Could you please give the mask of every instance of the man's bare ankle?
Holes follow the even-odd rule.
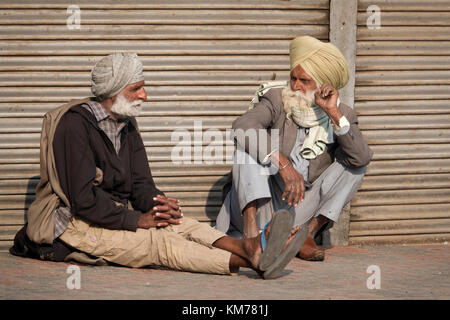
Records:
[[[255,229],[256,230],[252,230],[244,231],[243,235],[243,239],[249,239],[257,237],[259,234],[259,232]]]

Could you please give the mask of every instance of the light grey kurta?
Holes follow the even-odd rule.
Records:
[[[303,224],[318,215],[323,215],[333,221],[337,220],[342,209],[352,198],[359,187],[365,173],[366,167],[356,169],[346,167],[336,161],[323,172],[314,182],[311,188],[307,189],[305,193],[304,201],[299,203],[297,207],[290,206],[280,198],[284,190],[284,182],[278,172],[277,168],[270,164],[262,164],[257,162],[238,145],[236,150],[232,173],[232,186],[225,199],[216,221],[216,229],[235,237],[241,237],[243,232],[243,221],[242,210],[251,202],[257,199],[257,224],[260,230],[272,217],[273,212],[283,208],[287,209],[294,215],[294,226]],[[295,169],[304,176],[305,181],[307,180],[309,161],[302,158],[300,152],[304,139],[305,132],[303,128],[299,128],[296,141],[291,153],[290,159]]]

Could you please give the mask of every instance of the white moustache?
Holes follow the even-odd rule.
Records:
[[[120,94],[115,101],[112,106],[111,109],[112,112],[120,116],[130,116],[135,117],[139,115],[141,111],[141,107],[140,106],[143,102],[142,98],[137,100],[132,101],[128,101],[123,94]]]

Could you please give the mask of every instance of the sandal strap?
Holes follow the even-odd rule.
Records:
[[[267,227],[270,223],[270,222],[271,221],[267,222],[263,229],[261,233],[261,238],[260,236],[261,241],[261,245],[262,251],[264,251],[266,247],[266,244],[265,231]]]

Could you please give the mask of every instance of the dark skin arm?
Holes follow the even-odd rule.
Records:
[[[273,163],[279,167],[279,173],[285,184],[284,191],[282,195],[282,200],[287,202],[290,206],[292,204],[297,207],[298,202],[304,200],[305,187],[304,183],[304,179],[303,175],[298,172],[293,166],[289,159],[281,153],[277,151],[273,154],[271,158]]]

